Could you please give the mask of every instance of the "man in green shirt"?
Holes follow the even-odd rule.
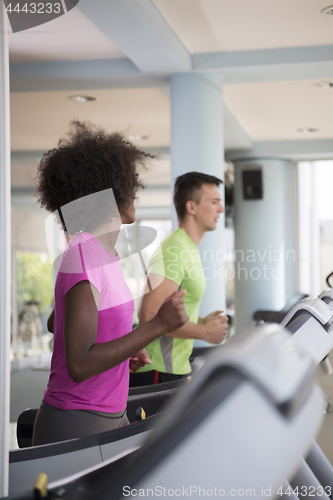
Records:
[[[149,293],[143,296],[140,314],[140,324],[147,322],[155,315],[165,300],[178,290],[186,289],[185,302],[186,311],[190,319],[188,323],[181,328],[152,342],[147,348],[152,363],[142,368],[139,373],[131,376],[133,385],[154,383],[154,371],[159,372],[158,382],[162,382],[183,377],[191,372],[189,357],[192,352],[194,339],[201,339],[213,344],[221,344],[228,331],[227,316],[220,316],[221,311],[216,311],[203,318],[198,317],[201,300],[205,290],[206,282],[202,265],[198,251],[198,245],[206,232],[215,230],[220,214],[224,212],[218,187],[223,181],[213,176],[196,172],[191,172],[178,177],[175,184],[174,197],[174,202],[178,218],[179,226],[171,235],[164,240],[159,251],[154,254],[150,262],[148,272],[148,281],[151,285]]]

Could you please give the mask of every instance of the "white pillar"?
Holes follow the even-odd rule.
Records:
[[[172,189],[177,177],[191,171],[197,171],[216,176],[220,179],[224,178],[223,111],[223,103],[222,90],[223,76],[215,74],[201,74],[202,78],[194,74],[176,74],[171,79],[171,118],[172,122],[171,143]],[[223,248],[224,216],[221,216],[216,230],[206,234],[199,246],[200,254],[206,269],[207,283],[206,291],[202,301],[200,312],[201,316],[218,309],[225,310],[225,293]],[[177,217],[173,206],[172,220],[174,229],[177,226]],[[222,199],[224,192],[223,186],[221,186]]]
[[[0,165],[0,444],[0,493],[2,497],[8,495],[8,470],[9,436],[9,402],[10,380],[10,305],[11,295],[10,282],[11,262],[10,223],[10,129],[9,116],[9,66],[7,33],[8,31],[7,20],[3,2],[0,4],[0,24],[1,28],[0,43]]]
[[[294,188],[294,175],[292,163],[287,159],[243,159],[235,163],[235,324],[236,334],[251,325],[253,313],[257,310],[280,310],[294,294],[294,273],[296,256],[294,238],[294,210],[293,206]],[[263,198],[258,200],[245,200],[243,194],[243,184],[242,171],[252,166],[260,166],[262,170],[263,192]]]

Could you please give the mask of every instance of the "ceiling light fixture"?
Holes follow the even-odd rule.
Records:
[[[322,13],[323,14],[327,16],[333,16],[333,6],[328,6],[330,7],[327,7],[321,11]]]
[[[314,87],[319,88],[326,89],[333,88],[333,82],[318,82],[313,84]]]
[[[297,132],[306,134],[310,133],[314,133],[319,131],[319,129],[313,128],[300,128],[295,130],[297,131]]]
[[[85,96],[77,95],[72,95],[74,96],[70,96],[68,99],[72,101],[77,102],[83,103],[95,101],[99,100],[99,98],[91,96]]]
[[[146,135],[131,135],[130,137],[129,135],[129,140],[133,141],[142,140],[146,140],[150,139],[150,136]]]

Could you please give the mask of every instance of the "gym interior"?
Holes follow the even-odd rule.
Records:
[[[50,469],[58,467],[51,459],[76,451],[88,456],[64,485],[64,498],[73,498],[86,476],[86,496],[74,498],[102,498],[108,488],[112,499],[137,494],[121,490],[125,481],[144,491],[164,483],[173,490],[189,486],[200,472],[207,474],[201,486],[240,498],[249,487],[255,489],[257,498],[305,498],[316,495],[332,499],[333,478],[333,371],[332,367],[333,327],[333,205],[331,197],[333,174],[333,11],[327,0],[281,0],[275,4],[262,0],[59,0],[59,11],[52,20],[22,17],[25,2],[4,0],[1,5],[0,164],[0,431],[2,446],[0,461],[0,497],[31,498],[40,461],[50,459]],[[178,226],[172,196],[175,178],[192,170],[220,177],[224,182],[221,192],[225,213],[220,217],[216,230],[206,234],[199,247],[207,284],[199,313],[203,317],[213,310],[224,310],[231,318],[228,339],[205,359],[206,342],[195,341],[200,360],[193,365],[193,387],[164,387],[171,404],[157,423],[135,423],[139,430],[131,431],[137,441],[109,452],[96,461],[91,442],[29,456],[31,441],[17,443],[17,419],[27,408],[38,408],[48,381],[53,339],[45,324],[53,306],[54,270],[51,251],[63,252],[66,242],[60,230],[48,231],[48,213],[37,205],[35,182],[37,167],[44,153],[54,148],[72,120],[87,120],[111,132],[120,131],[138,147],[156,156],[141,177],[147,188],[140,190],[133,230],[140,239],[140,227],[153,227],[161,242]],[[143,269],[127,268],[131,290],[136,298],[133,324],[137,324]],[[241,384],[236,371],[250,386],[233,408],[224,394]],[[56,484],[70,475],[61,469],[51,481],[48,498],[58,498]],[[195,436],[198,458],[187,440],[170,443],[187,433]],[[261,435],[263,415],[271,422],[270,442]],[[285,430],[273,416],[273,407],[289,420]],[[111,449],[116,439],[102,437],[95,446]],[[268,396],[271,405],[265,415],[257,391]],[[143,400],[143,392],[132,390],[133,409]],[[156,444],[167,447],[166,458],[153,455]],[[203,404],[212,409],[212,419],[208,421],[201,413]],[[195,424],[180,419],[191,407]],[[246,471],[248,461],[254,463],[251,478]],[[131,476],[130,454],[138,472]],[[16,5],[21,12],[20,24],[14,16]],[[97,481],[105,489],[95,495]],[[230,464],[239,464],[233,477]],[[36,5],[41,10],[54,3]],[[296,347],[288,344],[292,334]],[[252,427],[244,424],[247,414]],[[216,469],[217,457],[223,466]],[[28,469],[34,460],[37,468]],[[112,468],[103,474],[103,466]]]

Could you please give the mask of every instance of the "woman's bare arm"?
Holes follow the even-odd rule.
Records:
[[[110,369],[126,360],[138,352],[159,336],[174,330],[188,321],[183,298],[184,292],[177,292],[161,307],[156,316],[145,324],[126,335],[118,339],[102,343],[96,343],[98,316],[98,308],[96,304],[96,289],[87,281],[80,281],[65,296],[65,310],[64,333],[67,366],[69,374],[75,382],[81,382],[93,376]]]

